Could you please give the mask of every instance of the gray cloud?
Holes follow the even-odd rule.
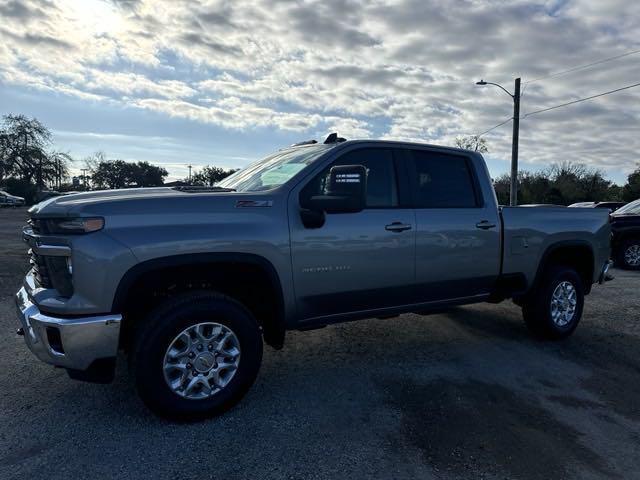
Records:
[[[15,33],[9,30],[0,27],[0,34],[8,38],[21,45],[31,47],[40,47],[44,46],[67,49],[72,49],[76,47],[73,44],[62,39],[58,38],[42,33],[33,33],[27,32],[20,34]]]
[[[241,48],[237,46],[225,44],[209,37],[205,34],[190,33],[186,33],[180,36],[180,40],[188,47],[201,46],[212,53],[217,54],[227,54],[232,55],[241,53]]]
[[[13,18],[23,20],[23,21],[32,17],[41,14],[38,10],[30,8],[25,4],[17,0],[13,0],[6,3],[0,5],[0,14],[5,17]]]
[[[521,76],[524,82],[555,71],[640,48],[640,3],[621,0],[574,0],[562,3],[537,0],[468,0],[445,2],[437,0],[311,0],[295,2],[276,0],[214,1],[166,0],[112,0],[111,4],[93,0],[62,7],[25,0],[0,4],[2,17],[26,19],[40,14],[39,22],[4,22],[0,30],[0,81],[116,105],[150,110],[166,115],[243,130],[259,126],[308,134],[336,127],[346,136],[380,136],[450,144],[457,134],[481,132],[511,116],[511,101],[498,89],[473,85],[480,77],[512,87],[514,77]],[[628,171],[635,166],[640,148],[638,89],[522,119],[521,155],[525,165],[541,165],[560,160],[578,161],[615,171]],[[526,84],[522,104],[523,113],[637,82],[640,71],[640,54],[567,75]],[[508,160],[510,153],[510,130],[508,124],[487,134],[492,158]]]

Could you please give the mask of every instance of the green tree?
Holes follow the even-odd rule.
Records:
[[[455,142],[456,147],[477,152],[484,153],[488,152],[488,147],[486,143],[486,139],[477,135],[470,135],[466,136],[462,136],[456,137]]]
[[[93,185],[99,189],[119,189],[128,187],[130,168],[128,163],[122,160],[109,160],[105,161],[101,161],[97,164],[92,172],[91,179]]]
[[[505,173],[494,179],[494,190],[495,190],[499,205],[509,205],[510,181],[510,174]]]
[[[145,161],[141,162],[138,162],[134,164],[130,164],[129,180],[132,185],[139,187],[149,187],[162,186],[164,182],[164,179],[168,174],[167,170],[161,167],[152,165]]]
[[[629,202],[640,198],[640,165],[636,170],[629,175],[627,183],[623,188],[622,192],[622,196],[623,200]]]
[[[518,194],[519,204],[533,204],[542,203],[564,205],[584,201],[597,201],[614,200],[620,197],[620,188],[605,178],[601,171],[589,168],[584,165],[566,162],[558,164],[554,164],[545,170],[537,172],[520,171],[518,177]],[[509,199],[510,183],[510,174],[503,174],[494,181],[494,187],[500,204],[506,205]]]
[[[168,173],[164,168],[152,165],[147,162],[130,163],[123,160],[99,160],[92,167],[91,183],[97,188],[118,189],[124,188],[161,186]]]
[[[195,185],[212,186],[214,185],[223,179],[236,172],[237,170],[229,169],[231,170],[225,170],[222,168],[214,166],[204,166],[201,171],[195,172],[192,176],[191,183]]]

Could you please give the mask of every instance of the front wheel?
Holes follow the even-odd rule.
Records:
[[[235,300],[215,293],[200,292],[180,295],[168,300],[149,315],[137,333],[135,347],[132,357],[132,368],[138,392],[145,404],[159,416],[177,419],[198,419],[217,415],[229,409],[239,401],[254,382],[260,366],[262,357],[262,340],[259,328],[251,313]]]
[[[523,317],[529,329],[539,337],[555,340],[565,338],[572,334],[581,319],[584,303],[584,289],[582,281],[577,272],[569,267],[561,266],[553,266],[546,272],[538,288],[523,305]]]

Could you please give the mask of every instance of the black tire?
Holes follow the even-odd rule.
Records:
[[[640,270],[640,264],[634,265],[629,263],[625,257],[626,253],[629,249],[635,248],[640,249],[640,238],[633,238],[622,241],[616,250],[616,264],[624,269],[631,270]]]
[[[194,420],[216,416],[226,411],[239,402],[254,382],[261,364],[263,349],[261,333],[258,324],[250,312],[238,302],[226,296],[211,292],[193,292],[179,295],[169,299],[149,314],[136,333],[130,363],[138,393],[145,404],[159,416],[176,420]],[[226,386],[210,397],[199,399],[184,398],[173,391],[165,380],[163,365],[165,354],[169,346],[179,333],[191,326],[203,322],[214,322],[229,328],[235,335],[239,342],[240,355],[237,369]]]
[[[565,338],[571,335],[577,327],[583,313],[584,301],[584,286],[581,278],[575,270],[566,266],[552,266],[547,269],[538,285],[537,289],[523,304],[522,308],[524,320],[530,331],[540,338],[552,340],[557,340]],[[567,282],[573,287],[575,294],[575,308],[572,316],[564,326],[561,320],[555,322],[552,313],[552,299],[557,287],[563,282]]]

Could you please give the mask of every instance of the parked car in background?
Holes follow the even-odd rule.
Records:
[[[610,201],[605,201],[603,202],[583,202],[575,203],[568,206],[571,208],[608,208],[611,212],[615,211],[625,205],[626,205],[626,202]]]
[[[612,252],[617,265],[623,268],[634,270],[640,270],[640,198],[622,207],[615,212],[611,214],[612,240]]]
[[[604,202],[599,202],[593,207],[596,208],[606,208],[613,212],[626,205],[626,202],[608,201]]]
[[[25,206],[25,200],[23,197],[15,196],[10,194],[5,191],[0,190],[0,207],[7,207],[11,206],[12,207]]]

